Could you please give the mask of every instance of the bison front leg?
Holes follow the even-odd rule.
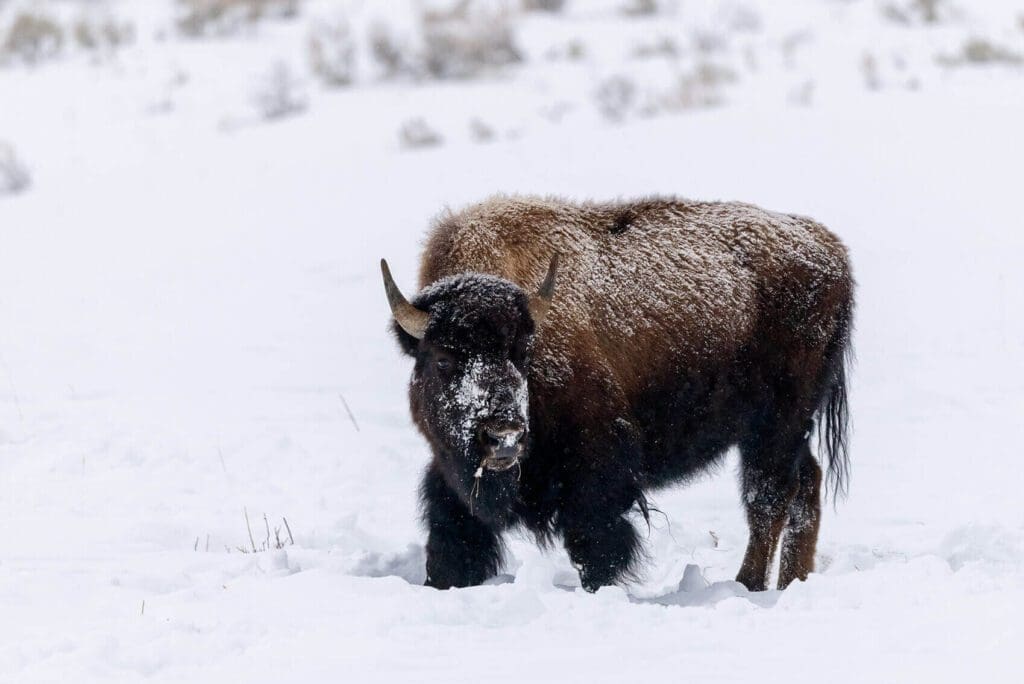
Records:
[[[558,527],[571,560],[578,570],[583,588],[589,592],[631,577],[643,555],[642,543],[633,525],[626,516],[636,503],[645,499],[628,464],[638,461],[639,443],[636,429],[623,419],[611,421],[613,433],[606,436],[594,436],[591,441],[590,458],[575,462],[583,467],[563,482],[561,510],[558,515]]]
[[[478,585],[496,574],[502,563],[503,551],[500,536],[486,524],[472,515],[435,469],[431,468],[425,475],[421,489],[424,519],[428,528],[428,539],[426,547],[426,585],[441,589]]]
[[[576,521],[563,531],[565,547],[580,576],[582,587],[592,593],[602,586],[611,585],[629,575],[640,553],[640,542],[634,526],[620,514],[611,518],[599,517],[586,521]]]
[[[591,593],[602,586],[611,585],[629,576],[643,554],[640,539],[634,527],[625,516],[640,492],[630,485],[628,476],[616,473],[595,481],[590,480],[578,481],[565,489],[565,504],[558,516],[558,525],[563,537],[565,547],[573,564],[578,570],[583,588]]]

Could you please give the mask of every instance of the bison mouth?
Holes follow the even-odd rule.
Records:
[[[519,423],[494,424],[490,422],[479,428],[476,454],[479,459],[472,477],[468,500],[470,513],[486,520],[503,525],[508,521],[517,483],[521,476],[521,461],[526,457],[525,444],[526,426]]]
[[[520,463],[520,453],[510,456],[489,456],[484,458],[480,463],[480,469],[493,472],[504,472],[509,470]]]

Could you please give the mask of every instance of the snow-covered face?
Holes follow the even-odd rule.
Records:
[[[524,371],[510,358],[477,354],[460,354],[455,350],[433,347],[428,351],[429,359],[414,381],[425,385],[435,405],[430,413],[439,436],[465,458],[488,471],[503,472],[516,465],[524,455],[524,440],[528,427],[528,389]]]
[[[509,496],[529,450],[529,391],[527,372],[534,329],[525,292],[511,283],[492,276],[466,275],[439,283],[424,292],[424,300],[429,302],[430,322],[415,349],[416,362],[410,387],[411,406],[418,426],[434,447],[435,456],[449,484],[469,503],[470,492],[476,500],[489,489],[492,500],[500,489]]]

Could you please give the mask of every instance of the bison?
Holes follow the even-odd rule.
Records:
[[[384,260],[381,265],[398,345],[415,360],[409,391],[411,415],[433,452],[420,491],[426,529],[426,585],[439,588],[474,586],[499,572],[503,554],[502,532],[517,527],[531,531],[542,546],[560,537],[586,591],[634,577],[644,553],[631,510],[648,517],[647,492],[689,479],[712,466],[734,445],[740,451],[741,492],[751,535],[737,579],[750,590],[765,590],[772,558],[781,538],[779,588],[812,572],[821,508],[822,471],[812,451],[812,441],[828,460],[828,480],[835,493],[845,492],[849,467],[847,451],[847,376],[854,286],[846,248],[835,235],[809,217],[767,211],[749,204],[658,198],[630,202],[576,203],[551,198],[495,197],[435,220],[420,263],[420,292],[409,301],[401,294]]]

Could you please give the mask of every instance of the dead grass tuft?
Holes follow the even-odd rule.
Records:
[[[183,34],[190,37],[219,36],[233,35],[245,28],[265,19],[292,19],[299,15],[301,0],[178,0],[179,14],[176,23],[178,30]]]
[[[463,0],[445,11],[423,11],[420,15],[415,37],[402,36],[392,27],[384,23],[378,23],[370,29],[370,53],[386,78],[403,77],[415,79],[467,79],[476,77],[522,61],[522,55],[517,43],[513,18],[510,12],[492,4],[475,0]]]
[[[406,121],[399,130],[399,140],[402,147],[408,149],[423,148],[437,146],[443,144],[443,138],[439,132],[434,129],[422,118],[416,118]]]
[[[345,87],[352,84],[356,77],[356,43],[347,20],[340,20],[332,23],[320,22],[312,25],[307,41],[307,54],[311,71],[321,82],[330,87]]]
[[[61,52],[65,42],[64,29],[52,18],[43,14],[31,12],[21,12],[14,18],[0,44],[0,62],[20,62],[31,66],[58,56]]]
[[[31,175],[27,167],[19,159],[10,145],[0,142],[0,196],[18,194],[28,189],[31,184]]]
[[[282,549],[288,546],[293,546],[295,542],[290,527],[286,518],[282,517],[282,525],[273,527],[273,534],[267,514],[263,513],[264,529],[264,537],[258,545],[255,539],[247,508],[243,509],[249,541],[249,546],[241,545],[236,546],[235,550],[244,553],[257,553]],[[199,539],[197,538],[194,550],[198,550]],[[287,536],[285,540],[282,536],[282,529]],[[206,549],[209,547],[209,537],[207,537]]]
[[[302,92],[302,84],[285,62],[279,61],[272,65],[268,73],[264,76],[253,95],[253,103],[262,118],[266,120],[277,120],[304,112],[308,105],[308,101]]]
[[[1004,65],[1013,66],[1024,64],[1024,55],[1011,49],[994,43],[987,38],[973,37],[965,41],[958,52],[954,54],[941,55],[936,59],[939,64],[947,67]]]

